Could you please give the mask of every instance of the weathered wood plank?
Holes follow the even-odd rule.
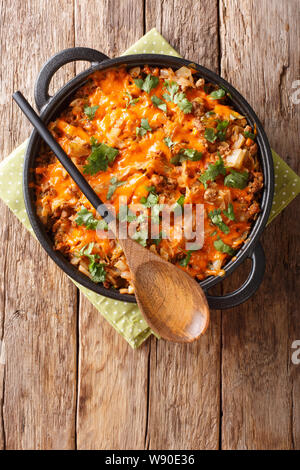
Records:
[[[267,270],[263,284],[256,296],[246,304],[223,314],[223,334],[222,367],[223,405],[222,446],[226,449],[283,449],[300,448],[299,424],[300,368],[291,363],[291,343],[300,337],[299,307],[298,294],[300,285],[297,270],[297,252],[300,214],[299,201],[295,202],[267,228],[263,238],[267,259]],[[295,0],[284,2],[277,0],[245,1],[223,0],[220,6],[222,63],[220,72],[243,93],[264,123],[271,144],[294,169],[299,171],[299,134],[300,120],[299,105],[291,103],[292,82],[299,77],[299,2]],[[228,291],[237,283],[237,276],[233,276],[233,280],[225,284]]]
[[[75,439],[76,363],[76,289],[66,277],[52,262],[33,238],[1,203],[1,262],[0,313],[0,339],[5,342],[6,356],[5,364],[0,364],[0,447],[10,449],[69,449],[74,447]],[[1,1],[1,47],[0,112],[2,125],[0,131],[2,158],[25,139],[31,131],[31,127],[11,99],[12,92],[19,88],[33,103],[33,85],[39,69],[48,57],[64,47],[73,45],[72,5],[61,0],[48,2],[32,0],[26,2],[18,1]],[[64,70],[56,82],[57,86],[70,76],[73,68],[69,67]],[[3,401],[1,404],[1,390],[3,390]]]
[[[151,339],[150,383],[149,388],[149,411],[147,435],[147,447],[151,449],[217,449],[219,444],[220,401],[220,329],[221,319],[220,312],[212,312],[211,324],[207,333],[198,343],[190,345],[176,345]],[[162,2],[158,0],[148,0],[146,4],[146,30],[156,27],[181,55],[218,71],[218,20],[217,1],[184,1]],[[215,293],[220,293],[218,288]]]
[[[80,304],[80,318],[79,381],[77,435],[78,449],[144,449],[147,400],[147,375],[149,347],[148,344],[134,352],[130,347],[102,317],[98,311],[81,295]],[[143,35],[143,2],[136,2],[132,0],[120,0],[113,2],[84,0],[75,2],[75,15],[76,45],[83,45],[96,48],[109,56],[114,56],[121,53]]]

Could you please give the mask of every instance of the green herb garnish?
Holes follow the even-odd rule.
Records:
[[[199,177],[199,181],[203,183],[204,187],[207,188],[207,181],[213,181],[215,180],[217,176],[226,174],[226,170],[224,164],[224,162],[221,156],[219,156],[219,160],[215,163],[214,164],[210,164],[205,172]]]
[[[217,138],[221,141],[225,140],[226,138],[226,134],[227,128],[229,124],[229,122],[228,120],[224,120],[222,121],[218,121],[217,130]]]
[[[241,173],[235,170],[231,169],[230,170],[230,174],[227,175],[224,180],[224,185],[228,187],[243,189],[247,186],[248,182],[248,177],[249,175],[247,171],[241,172]]]
[[[179,93],[177,93],[174,97],[174,103],[178,105],[178,107],[185,113],[183,114],[187,114],[191,113],[192,109],[192,104],[187,98],[185,94],[186,93],[181,92]]]
[[[217,251],[233,256],[235,252],[235,250],[228,245],[223,242],[219,237],[218,239],[214,241],[214,246]]]
[[[182,267],[187,267],[188,263],[189,264],[191,258],[191,254],[192,252],[190,249],[187,253],[186,257],[182,259],[179,263]]]
[[[223,210],[223,214],[229,219],[233,221],[234,219],[235,221],[235,216],[232,203],[229,203],[228,208],[228,210]]]
[[[134,79],[135,84],[141,89],[149,94],[151,90],[157,86],[159,82],[159,78],[150,74],[148,74],[145,80],[141,79]]]
[[[93,213],[90,212],[83,206],[80,211],[78,211],[75,221],[78,225],[82,226],[82,225],[86,227],[87,229],[96,230],[99,220],[95,218],[94,219]]]
[[[107,200],[110,200],[115,191],[118,187],[123,185],[126,184],[126,181],[118,181],[117,177],[115,176],[113,176],[110,181],[110,184],[108,190],[107,196]]]
[[[139,100],[139,98],[133,98],[131,94],[127,92],[126,93],[126,94],[128,97],[129,98],[127,104],[126,103],[126,107],[127,109],[130,105],[134,106]]]
[[[179,206],[183,206],[184,205],[185,197],[184,195],[181,195],[176,202],[176,204],[181,205]]]
[[[204,135],[205,139],[212,143],[216,142],[217,136],[214,128],[206,128],[205,131]]]
[[[182,215],[182,209],[184,205],[185,197],[184,195],[181,195],[178,199],[174,205],[173,212],[174,210],[174,215],[177,216]]]
[[[99,258],[99,254],[93,254],[91,253],[94,245],[94,243],[90,243],[87,248],[83,247],[80,251],[80,255],[88,257],[89,261],[90,261],[89,266],[89,271],[91,275],[92,280],[97,283],[104,282],[106,278],[105,264],[96,262]]]
[[[152,103],[158,108],[165,112],[167,112],[167,107],[166,103],[159,98],[155,95],[154,94],[151,98]]]
[[[168,93],[163,94],[163,98],[167,101],[174,101],[174,97],[177,92],[178,92],[179,88],[178,84],[176,82],[170,81],[165,81],[164,84],[165,88],[166,88]]]
[[[106,171],[109,164],[113,163],[114,160],[118,154],[118,150],[107,145],[103,143],[98,143],[96,139],[93,136],[91,139],[91,149],[92,151],[90,155],[87,159],[88,163],[84,166],[83,173],[91,175],[95,174],[101,170]]]
[[[176,155],[171,158],[170,162],[175,165],[184,161],[188,160],[193,161],[197,161],[201,160],[202,156],[202,152],[200,152],[194,149],[181,149]]]
[[[104,282],[106,278],[105,264],[101,263],[97,263],[96,261],[91,261],[89,265],[89,269],[91,276],[92,280],[97,283]]]
[[[226,93],[224,89],[220,88],[216,90],[212,92],[211,92],[209,96],[213,99],[220,99],[224,97]]]
[[[144,82],[144,80],[140,78],[136,78],[138,79],[134,79],[134,82],[137,87],[141,89],[142,89]]]
[[[175,145],[174,141],[173,143],[170,137],[166,137],[165,139],[164,137],[164,141],[166,145],[170,148]]]
[[[96,110],[100,107],[97,105],[94,106],[85,106],[84,108],[84,112],[89,119],[92,120],[95,116]]]
[[[148,198],[143,197],[140,199],[141,205],[142,203],[145,207],[150,208],[154,206],[159,203],[158,202],[159,196],[155,194],[152,192],[151,191],[147,197]]]
[[[163,98],[167,101],[172,101],[186,114],[190,113],[192,110],[192,103],[188,100],[184,92],[179,92],[179,87],[177,83],[175,82],[166,81],[165,80],[164,85],[166,88],[168,93],[163,93]]]
[[[209,217],[212,223],[217,226],[220,230],[226,234],[228,234],[230,230],[228,226],[223,222],[220,209],[215,209],[217,210],[210,211],[208,214]]]
[[[188,159],[192,161],[197,161],[201,160],[202,156],[202,152],[198,151],[194,149],[183,149],[179,151],[179,153],[181,157],[182,160],[183,156],[185,160]]]
[[[154,186],[146,186],[146,190],[149,192],[154,192],[155,194],[156,190],[156,187]]]
[[[244,132],[244,137],[249,138],[253,140],[255,140],[256,136],[254,133],[247,131]]]
[[[145,118],[141,119],[141,126],[136,128],[136,134],[142,136],[144,136],[148,131],[151,132],[152,130],[152,129],[149,124],[148,119],[143,119]]]
[[[145,229],[141,229],[143,230],[137,231],[133,234],[131,238],[136,241],[141,245],[144,247],[146,246],[148,237],[148,231]]]

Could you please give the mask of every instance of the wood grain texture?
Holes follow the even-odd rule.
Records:
[[[73,448],[75,443],[76,361],[76,288],[45,254],[40,246],[1,202],[1,264],[0,311],[2,316],[0,323],[0,338],[5,344],[5,364],[0,364],[0,446],[9,449],[34,449]],[[2,159],[27,137],[31,130],[29,125],[11,100],[11,93],[19,88],[33,103],[33,83],[42,64],[51,54],[68,45],[73,45],[72,6],[62,2],[18,1],[1,1],[1,42],[2,60],[1,71],[0,112],[2,123],[8,124],[1,126]],[[64,70],[55,86],[61,86],[63,80],[71,76],[71,68]],[[58,15],[64,25],[59,35],[56,28]]]
[[[252,300],[230,311],[213,312],[208,332],[197,344],[176,345],[153,338],[134,352],[84,297],[80,297],[78,358],[76,333],[77,291],[73,285],[45,254],[40,247],[2,203],[0,231],[2,254],[0,261],[0,397],[0,449],[71,449],[76,446],[81,449],[217,449],[220,445],[225,449],[300,449],[300,367],[291,363],[292,342],[300,338],[299,305],[299,201],[295,200],[268,228],[263,238],[267,259],[267,270],[263,285]],[[68,2],[61,0],[0,0],[2,66],[0,72],[0,116],[4,125],[0,128],[1,159],[28,136],[31,128],[11,100],[11,93],[19,88],[33,103],[33,83],[43,62],[58,50],[76,45],[94,47],[110,56],[119,55],[154,25],[183,56],[220,72],[242,92],[262,119],[273,147],[299,173],[300,106],[291,103],[292,82],[299,79],[299,0],[192,0],[75,0]],[[66,65],[55,76],[51,89],[57,88],[87,64]],[[249,264],[240,268],[215,294],[238,287],[249,269]],[[77,359],[79,364],[77,384]],[[76,387],[78,399],[76,412]]]
[[[147,413],[147,379],[149,344],[144,345],[140,350],[134,351],[101,316],[99,312],[81,295],[80,302],[80,323],[79,376],[77,438],[78,449],[144,449]],[[112,2],[106,1],[75,1],[75,15],[76,45],[83,45],[93,47],[110,56],[119,55],[143,35],[143,3],[132,0],[120,0]],[[83,65],[79,63],[77,71]]]
[[[163,0],[146,0],[145,5],[146,16],[145,21],[147,31],[154,27],[161,33],[172,46],[186,58],[192,60],[215,71],[218,71],[219,63],[218,30],[218,0],[184,0],[186,1],[178,0],[169,1]]]
[[[300,337],[299,306],[299,248],[299,200],[293,202],[266,230],[263,239],[267,260],[267,267],[264,281],[258,293],[247,303],[223,315],[222,384],[223,421],[222,426],[222,446],[226,449],[287,449],[300,448],[299,420],[300,380],[300,368],[291,363],[291,343]],[[221,63],[221,74],[242,92],[256,111],[264,124],[272,147],[299,173],[300,105],[295,105],[291,102],[292,82],[298,78],[300,73],[299,62],[299,20],[300,6],[297,0],[285,2],[278,0],[245,1],[223,0],[220,5]],[[225,285],[229,291],[237,282],[237,276]]]
[[[148,425],[146,446],[150,449],[217,449],[219,444],[220,408],[220,337],[221,317],[220,312],[215,311],[211,313],[211,323],[207,332],[199,342],[191,345],[174,345],[151,338],[151,347],[149,383]],[[216,1],[172,1],[148,0],[146,4],[146,30],[156,27],[170,43],[184,57],[195,61],[218,72],[218,13]],[[217,295],[221,292],[219,287],[213,291]]]

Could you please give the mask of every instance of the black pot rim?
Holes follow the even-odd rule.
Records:
[[[193,65],[200,77],[223,87],[230,93],[232,102],[235,108],[246,117],[248,122],[252,125],[256,124],[257,134],[257,141],[264,179],[264,187],[261,200],[261,212],[254,223],[247,241],[230,261],[224,266],[225,276],[211,276],[200,282],[201,287],[206,291],[229,276],[245,259],[251,255],[266,225],[271,210],[274,190],[274,172],[272,155],[267,136],[261,123],[253,109],[241,94],[229,83],[214,72],[200,65],[182,58],[157,54],[137,54],[105,60],[74,77],[51,98],[42,109],[40,116],[47,123],[51,120],[62,106],[85,81],[92,72],[120,65],[136,66],[143,65],[178,68],[184,65],[186,66]],[[36,150],[39,146],[40,138],[35,130],[31,133],[26,152],[23,175],[23,189],[26,209],[31,224],[37,238],[45,250],[58,266],[72,279],[83,286],[101,295],[117,300],[134,303],[136,302],[134,295],[122,294],[114,288],[107,289],[103,285],[97,284],[81,273],[59,252],[53,249],[53,243],[37,215],[32,191],[28,185],[32,180],[32,169],[34,165]]]

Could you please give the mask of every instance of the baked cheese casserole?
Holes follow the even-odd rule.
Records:
[[[133,238],[141,244],[200,280],[212,275],[224,275],[223,266],[246,241],[252,225],[260,210],[259,199],[264,180],[257,155],[256,132],[231,105],[227,91],[196,77],[196,71],[185,66],[176,71],[171,69],[145,66],[128,69],[123,66],[93,73],[85,84],[77,91],[69,105],[49,127],[54,137],[83,174],[103,202],[112,204],[118,215],[120,195],[127,198],[129,209],[122,219],[129,223],[135,220],[136,228]],[[36,209],[39,217],[52,236],[55,249],[61,251],[67,259],[94,282],[119,289],[121,293],[134,293],[125,256],[117,240],[98,235],[108,229],[106,225],[50,150],[43,146],[37,159],[35,174]],[[177,230],[177,238],[166,238],[160,229],[160,214],[152,209],[163,204],[184,210],[185,204],[202,204],[204,208],[204,242],[201,248],[187,249],[183,230],[178,231],[175,209],[170,232]],[[148,235],[149,220],[155,216],[157,228],[156,237],[152,239]],[[139,214],[130,213],[130,207],[135,204],[142,206]]]

